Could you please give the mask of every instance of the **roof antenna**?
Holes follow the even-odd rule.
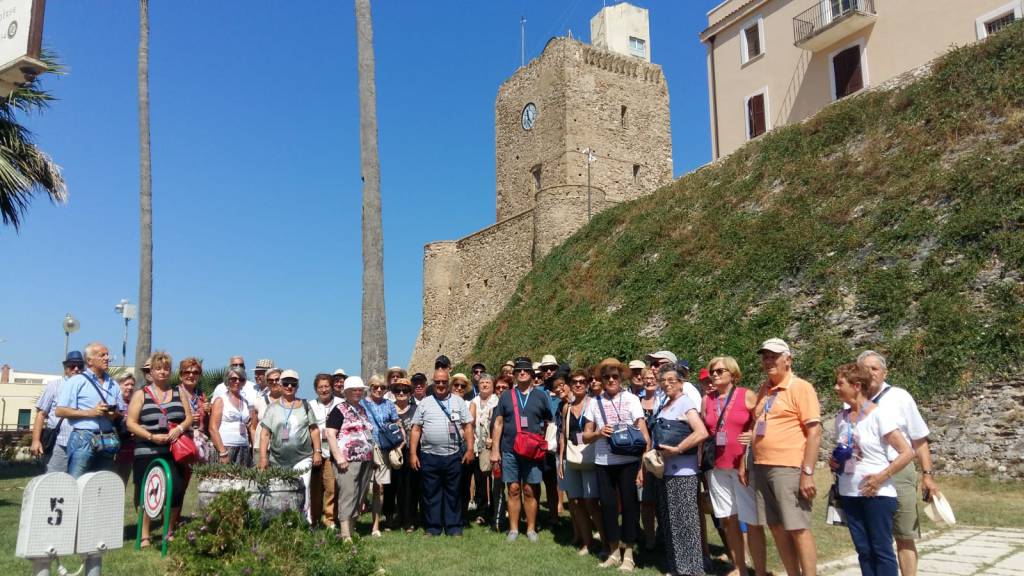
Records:
[[[520,67],[523,67],[525,64],[525,26],[526,20],[525,16],[521,16],[520,22],[521,28],[521,63]]]

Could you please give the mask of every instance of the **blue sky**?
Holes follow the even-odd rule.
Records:
[[[307,0],[300,3],[230,0],[203,2],[193,1],[151,3],[150,75],[154,216],[154,347],[169,351],[176,360],[193,354],[204,358],[208,367],[223,366],[231,354],[244,354],[251,367],[260,356],[299,370],[306,390],[314,372],[343,367],[351,374],[359,371],[361,257],[358,99],[353,6],[350,0]],[[46,113],[25,119],[40,144],[63,168],[71,196],[67,206],[54,206],[40,197],[32,204],[20,232],[0,228],[0,359],[21,371],[57,371],[63,350],[62,317],[70,311],[83,326],[72,338],[72,347],[103,340],[120,359],[122,323],[113,306],[122,298],[138,302],[138,253],[137,4],[126,2],[48,2],[43,44],[57,52],[69,73],[44,83],[59,99]],[[421,323],[422,246],[429,241],[459,238],[495,221],[493,105],[498,86],[519,66],[520,15],[526,16],[526,59],[536,57],[550,37],[568,33],[589,42],[589,19],[603,6],[601,0],[385,0],[375,1],[374,12],[390,364],[407,364]],[[710,160],[705,52],[697,37],[715,0],[637,0],[650,11],[652,60],[664,67],[670,91],[675,172],[680,175]],[[134,351],[136,325],[131,323],[128,364]]]

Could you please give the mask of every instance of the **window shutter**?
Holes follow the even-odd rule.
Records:
[[[764,105],[764,94],[758,94],[748,99],[747,104],[747,108],[749,132],[749,138],[754,138],[762,134],[766,131],[766,119]]]

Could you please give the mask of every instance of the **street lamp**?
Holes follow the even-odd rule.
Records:
[[[586,155],[587,169],[587,208],[588,222],[590,221],[592,216],[591,183],[591,165],[596,159],[596,157],[590,148],[586,148],[581,152]]]
[[[64,356],[67,357],[67,355],[69,344],[69,335],[79,330],[81,323],[69,313],[67,313],[63,320],[63,330],[65,334],[65,339]]]
[[[137,306],[129,303],[128,299],[121,299],[119,303],[115,307],[115,311],[122,315],[124,322],[124,328],[122,354],[122,367],[126,367],[126,355],[128,335],[128,322],[136,317]]]

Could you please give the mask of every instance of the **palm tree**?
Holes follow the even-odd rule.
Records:
[[[140,367],[150,353],[151,348],[152,300],[152,189],[148,73],[149,26],[148,0],[140,0],[140,34],[138,52],[138,96],[140,152],[140,272],[139,287],[138,332],[135,357],[136,377],[141,378]]]
[[[53,203],[65,203],[67,198],[67,188],[59,166],[52,161],[49,156],[35,145],[31,132],[18,122],[18,112],[28,114],[44,110],[54,98],[42,88],[39,79],[41,75],[24,84],[16,87],[8,97],[0,99],[0,218],[5,226],[10,225],[18,232],[24,214],[32,198],[38,193],[45,193]],[[40,59],[46,66],[43,74],[62,74],[61,67],[52,55],[44,53]]]
[[[360,134],[361,166],[363,186],[362,231],[363,273],[361,351],[361,371],[364,376],[384,373],[387,361],[387,336],[384,294],[382,225],[375,89],[375,67],[370,0],[355,0],[360,111]]]

